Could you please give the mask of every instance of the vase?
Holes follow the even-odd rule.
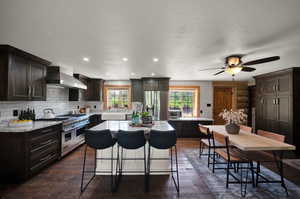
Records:
[[[239,134],[240,128],[240,126],[234,123],[230,123],[226,125],[225,128],[228,134]]]

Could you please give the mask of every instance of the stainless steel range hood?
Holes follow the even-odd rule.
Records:
[[[47,79],[47,84],[54,85],[56,85],[71,88],[87,89],[87,86],[72,76],[62,72],[60,67],[58,66],[49,66],[47,69],[47,76],[46,81]]]

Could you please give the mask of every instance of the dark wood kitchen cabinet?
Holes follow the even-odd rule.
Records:
[[[87,90],[76,88],[69,88],[69,101],[83,101],[87,100]],[[83,83],[83,84],[88,85],[87,83],[89,78],[83,75],[79,74],[73,74],[74,77]]]
[[[18,100],[26,101],[30,100],[35,101],[46,101],[46,70],[50,62],[8,45],[0,45],[0,96],[0,100],[5,101],[20,101]]]
[[[104,80],[100,79],[93,79],[89,78],[86,83],[87,83],[86,98],[87,101],[102,101],[102,93],[104,82]]]
[[[21,182],[31,177],[36,174],[44,168],[55,161],[60,158],[61,150],[61,124],[59,124],[28,132],[0,132],[0,178],[2,183],[17,182]]]
[[[199,124],[206,125],[212,125],[214,121],[210,120],[187,120],[189,119],[183,120],[179,120],[173,119],[175,120],[169,120],[168,122],[176,131],[177,137],[182,138],[196,138],[201,136],[201,134],[198,129]]]
[[[298,132],[300,129],[300,104],[299,106],[300,98],[300,68],[291,68],[288,69],[257,76],[255,77],[256,83],[256,89],[257,93],[256,102],[256,129],[260,129],[277,133],[281,134],[286,136],[286,142],[294,145],[298,148],[297,152],[299,153],[300,143],[300,135]]]
[[[142,78],[143,86],[143,90],[146,91],[168,91],[169,89],[169,82],[170,78],[164,77],[153,78],[151,77],[144,77],[146,78]]]
[[[131,92],[132,94],[131,98],[133,102],[143,102],[144,95],[143,88],[143,83],[141,79],[131,79]]]

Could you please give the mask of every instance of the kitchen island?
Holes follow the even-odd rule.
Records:
[[[168,121],[171,126],[175,129],[177,133],[177,137],[182,138],[198,138],[202,135],[199,132],[198,128],[199,124],[206,125],[212,125],[214,120],[210,118],[196,117],[185,117],[187,118],[180,117],[182,118],[170,119]]]
[[[142,130],[145,132],[145,136],[150,133],[151,129],[155,130],[164,131],[169,131],[175,129],[166,121],[155,121],[153,126],[151,128],[145,127],[133,127],[129,125],[131,121],[106,121],[90,129],[95,131],[109,129],[114,137],[115,137],[119,130],[129,131],[133,131]],[[128,161],[123,161],[123,172],[130,171],[139,171],[136,173],[129,173],[131,174],[126,173],[126,175],[143,175],[144,169],[144,165],[143,160],[132,160]],[[104,173],[110,171],[111,168],[110,161],[104,160],[97,160],[96,167],[97,175],[109,175],[109,173]],[[155,171],[156,170],[164,170],[168,171],[170,168],[169,160],[161,160],[157,161],[151,161],[151,170]],[[123,154],[124,152],[124,158],[139,158],[143,157],[144,152],[143,147],[136,150],[128,150],[124,149]],[[170,158],[170,150],[162,150],[151,148],[151,158]],[[103,150],[97,150],[97,158],[110,158],[111,148]],[[114,147],[114,158],[118,157],[117,156],[117,143]],[[155,173],[158,175],[170,175],[167,171],[166,173]],[[116,166],[116,161],[114,161],[114,169]],[[148,143],[146,143],[146,147],[148,148]],[[146,149],[146,158],[148,154]]]

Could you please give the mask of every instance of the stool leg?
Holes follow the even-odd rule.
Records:
[[[148,172],[147,173],[147,190],[149,193],[150,179],[150,156],[151,158],[150,151],[151,147],[149,143],[148,147],[148,151],[147,162],[147,168]]]
[[[210,163],[211,153],[211,146],[209,144],[208,149],[208,169],[210,167]]]
[[[115,190],[114,185],[113,170],[113,145],[111,148],[111,192],[114,192]]]
[[[178,164],[177,149],[176,144],[175,146],[175,154],[176,166],[177,180],[177,191],[179,194],[180,189],[179,191],[179,177]]]
[[[199,157],[200,159],[203,152],[202,138],[200,136],[199,150]]]
[[[84,154],[83,167],[82,171],[81,186],[81,193],[84,192],[84,191],[89,184],[93,179],[95,176],[95,172],[96,168],[94,168],[94,173],[90,180],[89,180],[85,186],[83,186],[84,175],[85,171],[86,156],[87,150],[87,144],[85,147]],[[95,163],[96,161],[96,155],[95,156]],[[96,149],[95,152],[96,153]]]
[[[145,191],[148,192],[148,174],[147,170],[146,155],[146,146],[144,145],[143,149],[144,147],[144,158],[143,156],[144,162],[144,181]]]

